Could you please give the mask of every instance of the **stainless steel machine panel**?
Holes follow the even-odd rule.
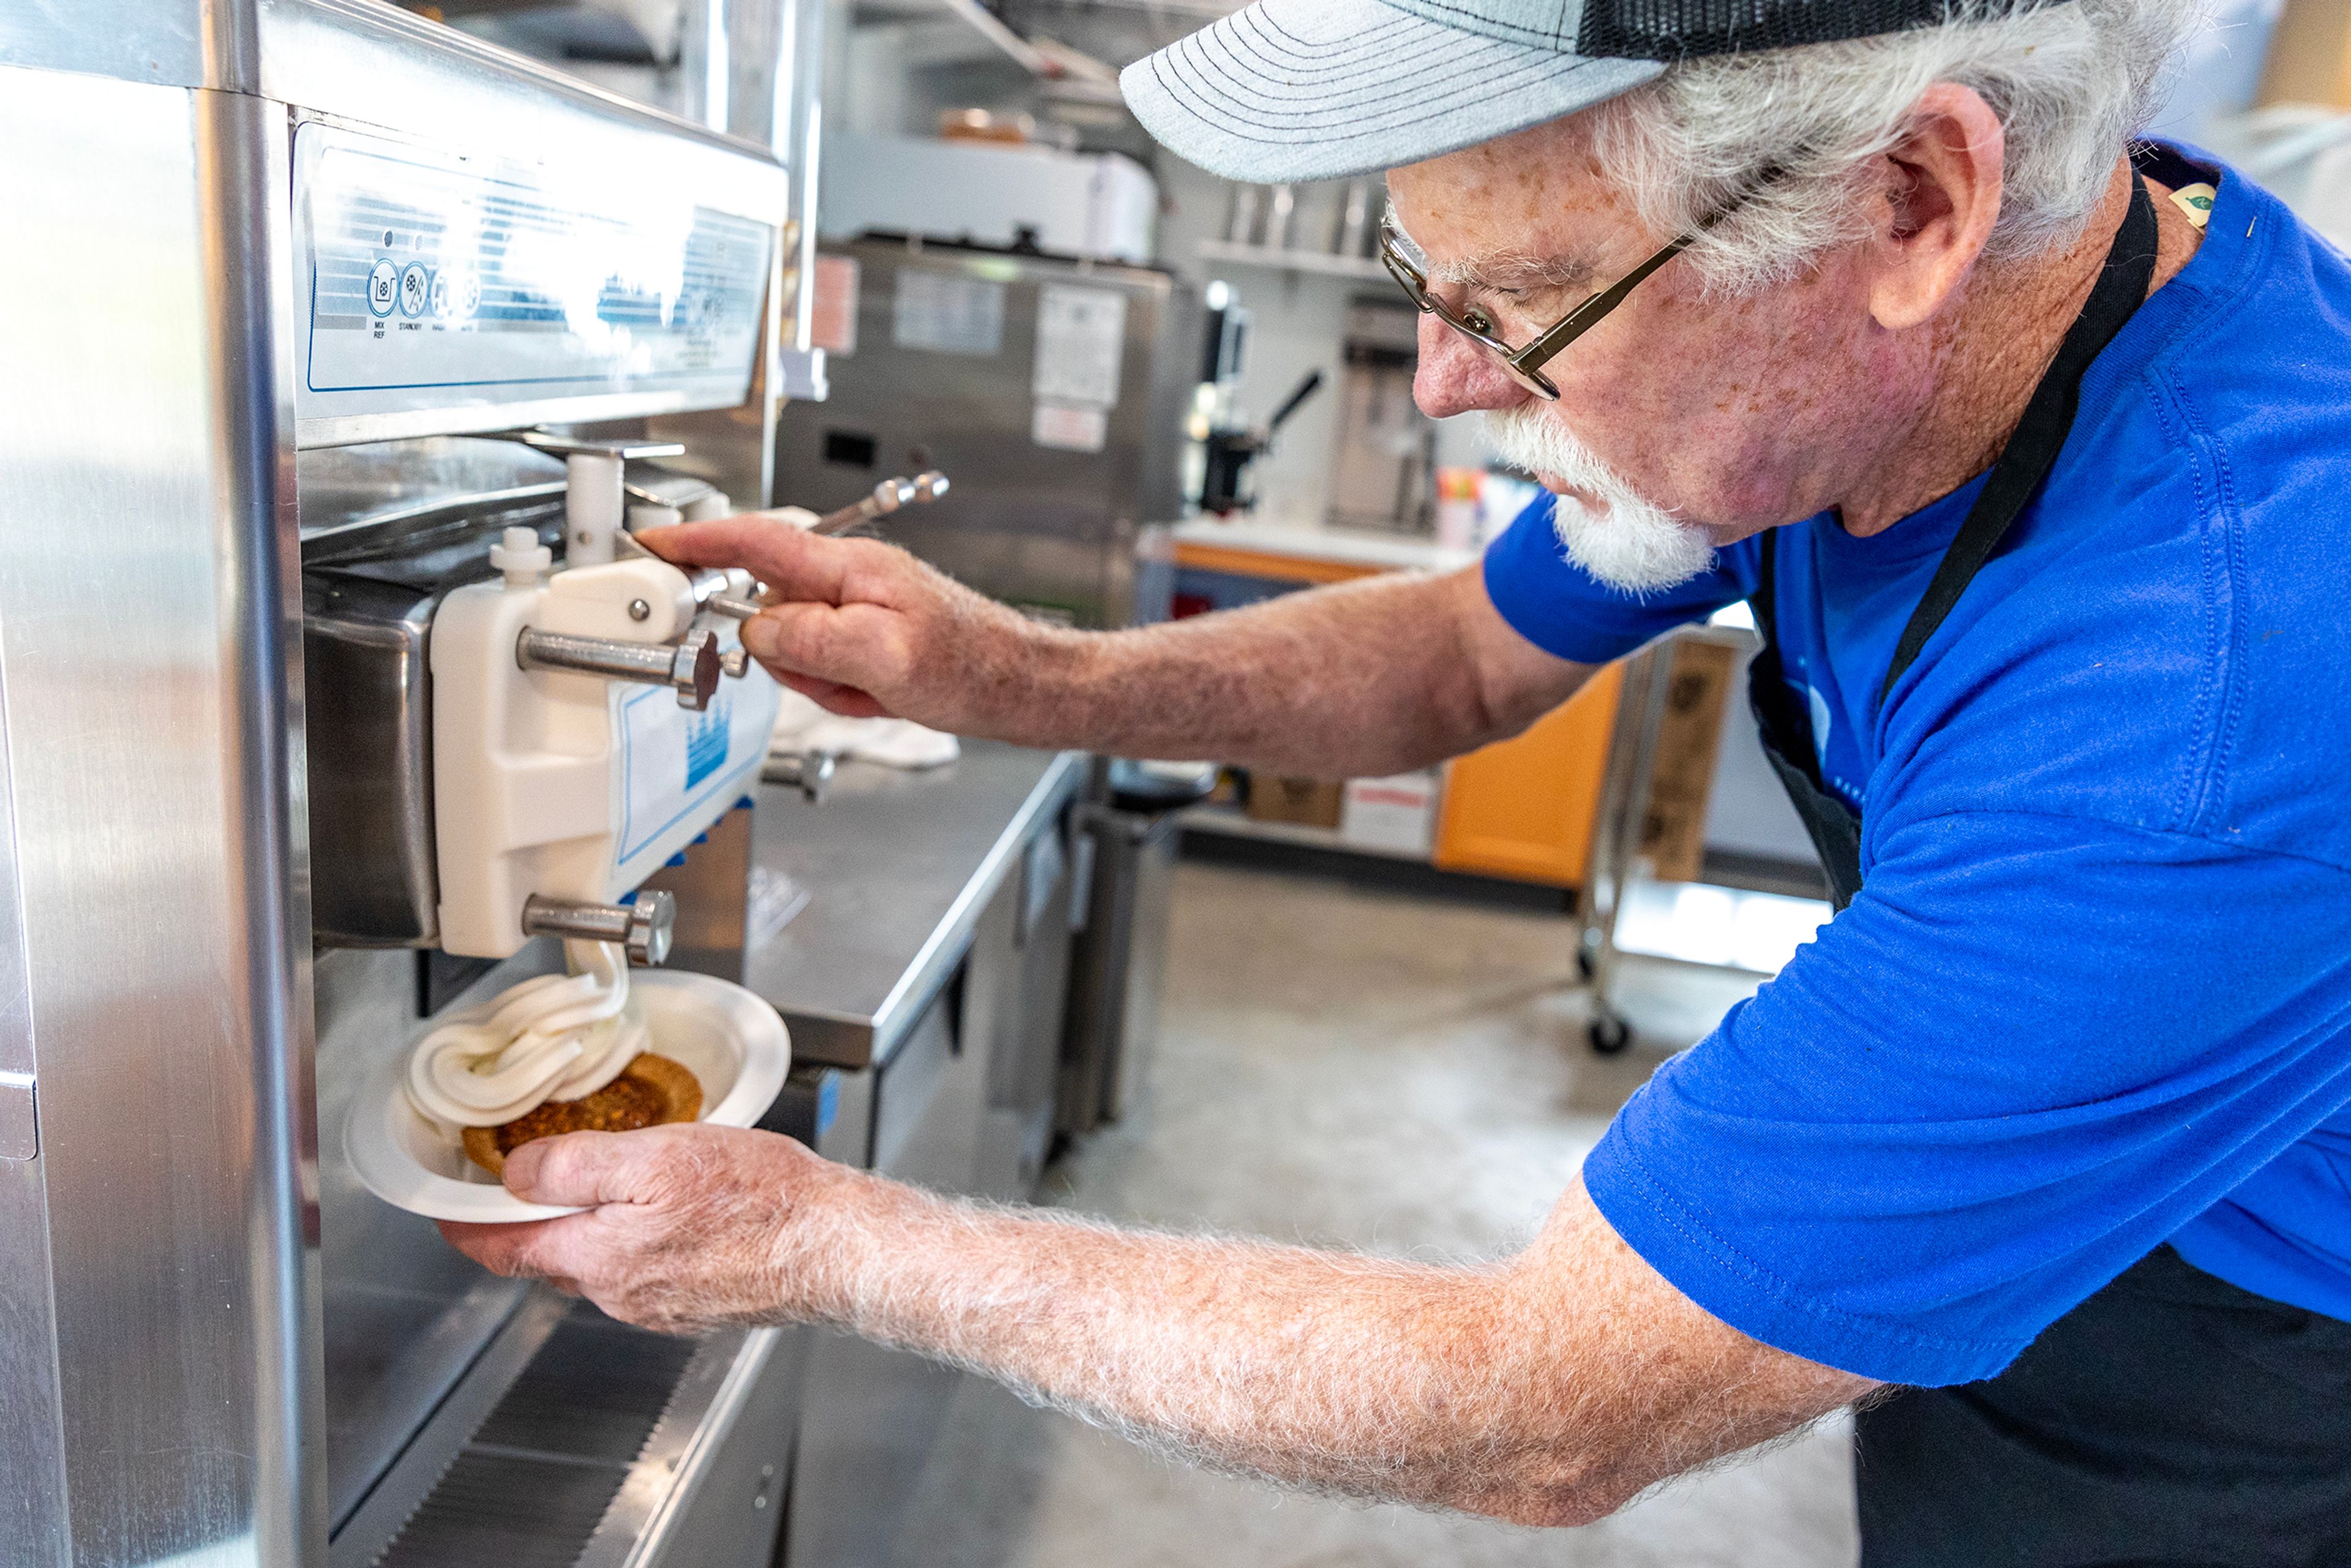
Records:
[[[12,225],[43,241],[0,246],[0,332],[11,366],[0,382],[0,462],[11,489],[0,532],[0,653],[38,1119],[38,1158],[0,1168],[0,1279],[29,1297],[0,1339],[0,1470],[13,1478],[0,1519],[0,1561],[15,1564],[295,1563],[324,1539],[314,1437],[319,1427],[308,925],[300,761],[287,296],[283,112],[252,98],[0,67],[0,148],[7,149]]]
[[[478,1385],[521,1313],[428,1225],[360,1197],[331,1152],[321,1170],[318,1070],[339,1113],[352,1065],[403,1042],[423,988],[414,954],[334,952],[324,960],[325,1005],[314,1016],[301,548],[330,556],[434,528],[434,507],[528,504],[530,485],[419,440],[374,474],[298,464],[298,446],[513,427],[549,419],[636,418],[742,402],[772,378],[772,322],[789,183],[767,152],[624,103],[374,0],[47,0],[0,7],[0,152],[14,235],[0,248],[0,1562],[11,1568],[313,1568],[329,1561],[329,1479],[336,1519],[360,1512],[422,1433]],[[769,1343],[738,1338],[672,1385],[666,1455],[634,1458],[639,1543],[655,1542],[741,1416],[729,1391],[758,1383]],[[477,171],[534,196],[505,219],[508,256],[526,230],[575,256],[595,257],[520,356],[435,308],[487,277],[489,196]],[[371,314],[354,357],[316,353],[319,295],[297,247],[298,154],[341,226],[301,218],[323,272],[350,262],[360,202],[391,194],[376,239],[401,258],[381,384],[351,373],[377,352]],[[350,673],[323,655],[307,695],[350,720],[352,700],[381,701],[379,757],[396,775],[401,667],[387,685],[340,689]],[[399,148],[432,176],[402,195],[327,169],[336,150]],[[598,177],[653,193],[674,221],[615,225]],[[495,361],[479,388],[451,387],[450,367]],[[402,313],[397,285],[413,260],[423,314]]]
[[[324,848],[313,870],[313,922],[319,938],[342,946],[428,946],[437,937],[439,889],[434,841],[428,641],[434,608],[446,588],[482,577],[487,543],[509,526],[531,527],[549,546],[559,544],[563,522],[562,464],[517,444],[460,440],[442,442],[438,462],[412,461],[408,443],[304,455],[300,466],[305,524],[303,596],[312,838]],[[454,477],[489,478],[496,487],[479,495],[434,489],[418,481]],[[388,489],[400,498],[385,505],[379,493]]]

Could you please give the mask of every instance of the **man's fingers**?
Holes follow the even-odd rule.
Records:
[[[777,677],[783,685],[817,703],[830,712],[852,718],[896,716],[886,706],[861,688],[784,671],[774,671]]]
[[[759,578],[778,600],[839,604],[854,551],[845,541],[813,535],[788,523],[752,515],[648,529],[635,536],[639,542],[672,563],[715,568],[742,567]]]
[[[438,1223],[440,1230],[449,1244],[494,1273],[508,1277],[526,1277],[569,1271],[561,1260],[565,1239],[563,1228],[584,1217],[568,1216],[551,1219],[511,1224],[475,1224],[445,1220]]]
[[[842,684],[857,684],[872,675],[876,613],[870,606],[848,608],[808,602],[784,602],[774,605],[742,624],[743,646],[764,664]]]
[[[649,1183],[651,1166],[662,1149],[660,1143],[612,1133],[580,1132],[537,1140],[522,1145],[507,1156],[502,1178],[509,1191],[527,1201],[556,1207],[589,1207],[607,1203],[633,1201]]]

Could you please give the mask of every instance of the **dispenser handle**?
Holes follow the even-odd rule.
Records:
[[[820,803],[836,771],[837,758],[834,753],[817,751],[794,754],[771,754],[762,769],[762,780],[797,788],[810,803]]]
[[[836,535],[910,504],[928,503],[946,495],[950,483],[942,471],[931,470],[911,478],[899,477],[883,481],[869,496],[853,504],[826,514],[809,531],[821,535]]]

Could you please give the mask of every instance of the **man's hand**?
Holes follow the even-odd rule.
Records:
[[[772,606],[742,627],[743,645],[778,680],[838,714],[904,717],[956,734],[1000,734],[1033,684],[1032,664],[1054,634],[1004,606],[963,587],[902,549],[875,540],[825,538],[775,519],[747,516],[648,530],[639,540],[663,558],[681,565],[745,568],[768,585]]]
[[[686,1124],[623,1134],[580,1133],[528,1143],[507,1156],[503,1178],[510,1191],[532,1203],[586,1208],[580,1214],[524,1224],[484,1225],[443,1222],[442,1232],[452,1244],[499,1275],[543,1276],[623,1321],[664,1332],[691,1333],[723,1325],[779,1322],[807,1315],[796,1291],[808,1274],[784,1267],[786,1239],[805,1233],[801,1206],[822,1206],[837,1188],[862,1178],[779,1134]]]

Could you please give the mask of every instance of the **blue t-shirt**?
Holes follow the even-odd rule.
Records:
[[[2086,375],[2077,421],[2045,486],[1881,707],[1877,696],[1894,646],[1981,480],[1865,539],[1821,516],[1780,531],[1776,612],[1789,678],[1812,709],[1823,776],[1863,811],[1864,891],[1771,982],[1627,1103],[1584,1167],[1590,1195],[1625,1240],[1702,1307],[1760,1341],[1884,1381],[1940,1385],[1992,1375],[2066,1311],[2167,1239],[2193,1264],[2269,1298],[2351,1319],[2351,267],[2271,196],[2227,174],[2193,260],[2138,310]],[[1761,541],[1731,546],[1699,580],[1641,602],[1601,586],[1562,558],[1545,498],[1489,549],[1484,576],[1495,606],[1529,640],[1562,657],[1600,663],[1750,592]]]

